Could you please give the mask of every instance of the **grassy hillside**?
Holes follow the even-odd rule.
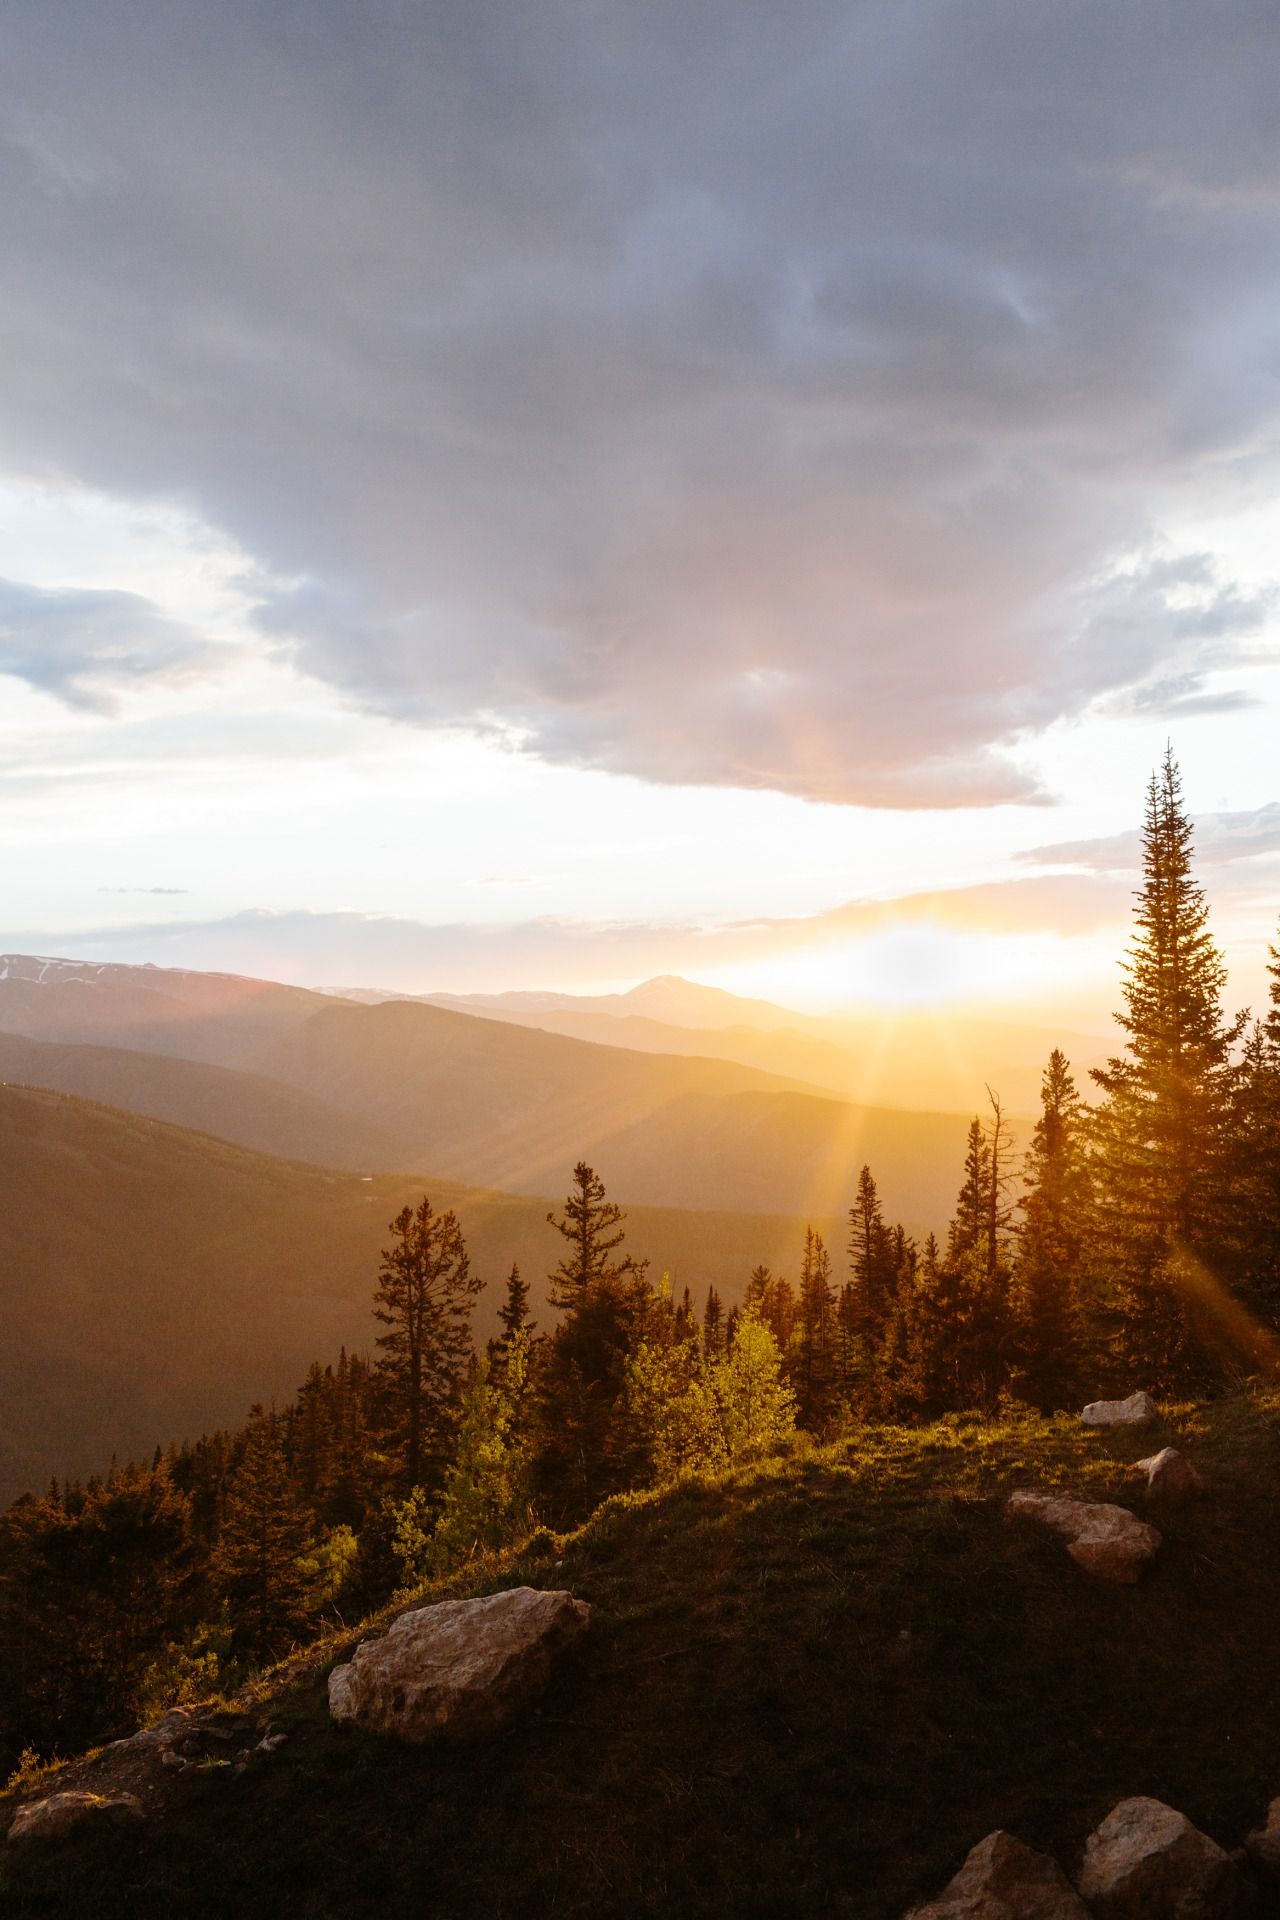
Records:
[[[1156,1565],[1136,1590],[1109,1586],[1080,1573],[1054,1538],[1003,1517],[1006,1492],[1027,1484],[1062,1484],[1141,1506],[1126,1470],[1153,1437],[1092,1434],[1070,1420],[985,1426],[962,1416],[921,1431],[868,1430],[853,1444],[607,1506],[574,1537],[538,1541],[473,1584],[567,1586],[597,1609],[592,1633],[560,1670],[541,1711],[499,1738],[452,1750],[409,1751],[328,1723],[322,1675],[352,1639],[268,1687],[265,1707],[289,1743],[237,1780],[217,1775],[155,1828],[0,1867],[14,1916],[333,1916],[594,1920],[641,1916],[838,1916],[890,1920],[943,1883],[978,1837],[1001,1825],[1073,1866],[1086,1834],[1120,1796],[1144,1792],[1168,1800],[1229,1847],[1259,1820],[1280,1783],[1280,1557],[1273,1547],[1280,1483],[1280,1400],[1246,1397],[1204,1409],[1176,1409],[1175,1435],[1209,1480],[1202,1502],[1155,1518],[1166,1540]]]
[[[376,1331],[368,1306],[388,1220],[427,1188],[436,1204],[457,1209],[485,1290],[476,1313],[478,1330],[489,1332],[512,1259],[519,1259],[545,1326],[545,1275],[561,1248],[545,1217],[551,1201],[479,1191],[446,1181],[396,1174],[368,1179],[254,1154],[220,1140],[54,1093],[0,1086],[0,1267],[5,1289],[5,1338],[0,1344],[0,1503],[50,1477],[104,1469],[114,1451],[131,1456],[222,1422],[241,1423],[250,1403],[291,1395],[312,1359],[332,1360],[342,1345],[366,1350]],[[803,1223],[795,1219],[639,1209],[629,1213],[630,1245],[704,1298],[709,1283],[736,1299],[757,1259],[794,1273]]]

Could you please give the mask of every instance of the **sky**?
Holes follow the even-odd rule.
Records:
[[[0,946],[414,991],[613,987],[669,971],[808,1007],[957,1000],[1095,1010],[1114,1000],[1145,778],[1173,741],[1236,999],[1257,1001],[1280,906],[1280,20],[1268,5],[799,0],[794,5],[448,4],[22,0],[6,14],[0,134]]]

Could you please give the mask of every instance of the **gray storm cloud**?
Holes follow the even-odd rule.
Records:
[[[1267,483],[1276,456],[1280,145],[1273,90],[1280,26],[1271,4],[1211,9],[1138,0],[1030,8],[1016,0],[712,6],[288,4],[27,4],[9,16],[0,100],[0,237],[5,249],[0,417],[10,461],[135,497],[180,497],[241,542],[260,571],[260,632],[357,703],[425,725],[474,725],[556,760],[680,782],[737,784],[872,804],[972,804],[1033,795],[1005,746],[1101,698],[1181,713],[1222,697],[1203,681],[1256,639],[1270,608],[1161,544],[1164,530]]]

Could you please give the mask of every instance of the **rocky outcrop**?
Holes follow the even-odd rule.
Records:
[[[1245,1842],[1246,1849],[1252,1860],[1274,1879],[1280,1880],[1280,1797],[1271,1800],[1264,1826],[1248,1835]]]
[[[329,1679],[329,1706],[333,1718],[416,1744],[439,1738],[464,1738],[493,1731],[544,1689],[555,1656],[587,1630],[591,1608],[562,1591],[545,1592],[524,1587],[473,1600],[448,1601],[399,1616],[385,1636],[360,1644],[351,1662],[335,1669]]]
[[[1153,1798],[1135,1797],[1119,1803],[1088,1839],[1079,1884],[1081,1895],[1099,1920],[1227,1920],[1246,1909],[1250,1886],[1231,1857],[1181,1813]]]
[[[1172,1447],[1165,1447],[1155,1454],[1136,1463],[1134,1471],[1146,1474],[1146,1494],[1151,1498],[1178,1500],[1194,1496],[1204,1488],[1201,1476],[1179,1451]]]
[[[1080,1417],[1085,1426],[1100,1428],[1148,1425],[1158,1417],[1158,1409],[1148,1393],[1140,1391],[1123,1400],[1094,1402],[1085,1406]]]
[[[1033,1519],[1055,1530],[1066,1540],[1069,1554],[1083,1569],[1097,1577],[1123,1584],[1135,1584],[1162,1544],[1161,1533],[1124,1508],[1104,1503],[1088,1503],[1064,1496],[1023,1491],[1010,1496],[1006,1510],[1013,1516]]]
[[[10,1826],[7,1839],[16,1844],[59,1841],[87,1827],[141,1821],[144,1816],[142,1805],[135,1796],[126,1793],[105,1795],[82,1790],[68,1790],[54,1793],[20,1807]]]
[[[1088,1920],[1087,1910],[1054,1859],[1037,1852],[1004,1831],[994,1831],[972,1849],[958,1873],[932,1902],[914,1909],[907,1920]]]

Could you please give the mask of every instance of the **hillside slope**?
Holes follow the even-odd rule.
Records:
[[[127,1049],[35,1040],[0,1031],[0,1080],[69,1094],[214,1135],[253,1151],[350,1171],[394,1168],[400,1164],[401,1142],[392,1134],[329,1106],[302,1091],[257,1074],[166,1055]]]
[[[393,1213],[428,1190],[436,1206],[457,1209],[484,1289],[475,1320],[481,1337],[493,1328],[503,1281],[514,1259],[532,1283],[535,1314],[546,1326],[545,1277],[561,1247],[545,1218],[550,1201],[481,1191],[423,1176],[383,1175],[367,1179],[252,1153],[211,1137],[54,1093],[0,1086],[0,1273],[4,1280],[4,1338],[0,1345],[0,1504],[51,1477],[103,1471],[113,1455],[134,1456],[219,1423],[241,1424],[251,1403],[291,1395],[312,1359],[334,1360],[342,1346],[367,1350],[377,1332],[369,1307],[379,1257]],[[758,1259],[794,1273],[804,1224],[796,1219],[640,1209],[629,1212],[629,1246],[704,1298],[708,1284],[735,1300]]]
[[[473,1590],[518,1584],[565,1586],[594,1605],[594,1626],[537,1711],[498,1738],[448,1750],[407,1750],[328,1723],[322,1679],[351,1636],[271,1683],[259,1704],[288,1742],[238,1779],[214,1773],[150,1829],[4,1865],[9,1912],[26,1920],[73,1913],[115,1920],[352,1916],[607,1920],[657,1915],[892,1920],[945,1882],[973,1843],[1000,1825],[1073,1868],[1086,1835],[1120,1797],[1143,1792],[1169,1801],[1229,1848],[1259,1821],[1280,1783],[1280,1559],[1272,1544],[1280,1459],[1280,1402],[1273,1396],[1176,1411],[1176,1438],[1208,1477],[1203,1501],[1173,1512],[1142,1508],[1126,1470],[1152,1434],[1100,1435],[1068,1420],[987,1426],[959,1417],[916,1433],[872,1428],[857,1443],[607,1506],[568,1541],[543,1538],[513,1560],[492,1565]],[[1054,1538],[1003,1517],[1005,1494],[1023,1484],[1067,1484],[1147,1510],[1166,1536],[1158,1561],[1138,1588],[1115,1588],[1081,1573]]]

